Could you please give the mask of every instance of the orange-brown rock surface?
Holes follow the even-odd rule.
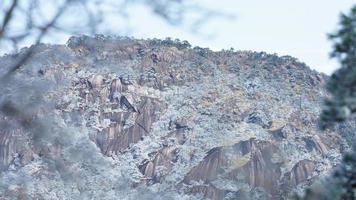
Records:
[[[234,199],[285,199],[327,172],[340,161],[340,152],[347,148],[347,141],[342,136],[342,129],[322,132],[316,127],[325,91],[323,87],[326,76],[311,70],[302,63],[291,57],[244,51],[224,51],[215,52],[197,47],[193,48],[187,43],[169,40],[136,40],[128,38],[113,38],[98,36],[94,38],[84,36],[71,38],[67,45],[42,45],[22,50],[21,55],[30,50],[34,51],[33,57],[2,84],[0,101],[2,109],[0,116],[0,156],[1,182],[0,199],[13,199],[22,195],[29,199]],[[5,74],[17,56],[9,55],[0,59],[4,67],[0,70],[0,74]]]

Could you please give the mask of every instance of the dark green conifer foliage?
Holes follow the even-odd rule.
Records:
[[[331,95],[330,99],[327,99],[325,103],[325,108],[321,116],[320,124],[322,129],[326,128],[334,122],[342,122],[351,116],[351,115],[356,113],[356,5],[354,5],[349,14],[342,14],[338,30],[336,33],[329,35],[330,40],[334,43],[333,50],[330,56],[338,59],[341,64],[341,68],[334,73],[327,82],[327,89]],[[301,198],[299,197],[296,199],[319,200],[356,200],[356,141],[352,141],[354,144],[352,150],[344,155],[341,163],[326,180],[316,187],[309,188],[306,192],[305,196]]]
[[[348,15],[342,14],[339,29],[336,33],[329,35],[330,40],[334,42],[334,46],[330,57],[338,58],[341,64],[341,68],[334,73],[330,78],[327,84],[327,90],[331,93],[332,97],[326,101],[326,108],[322,114],[321,119],[321,127],[325,129],[330,122],[338,122],[343,121],[348,118],[351,114],[356,112],[356,4]]]

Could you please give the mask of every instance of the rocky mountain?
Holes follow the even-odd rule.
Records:
[[[224,50],[217,52],[197,47],[192,48],[189,43],[170,40],[138,40],[129,38],[105,37],[101,36],[91,37],[71,37],[66,45],[39,45],[24,49],[19,54],[3,56],[0,60],[0,74],[4,75],[15,62],[29,51],[33,52],[31,58],[13,74],[2,81],[0,102],[2,109],[0,116],[0,199],[201,199],[288,199],[338,164],[342,152],[348,149],[347,132],[356,127],[351,123],[322,132],[317,125],[323,99],[327,95],[323,87],[327,77],[309,69],[306,65],[289,56],[280,57],[260,52]]]

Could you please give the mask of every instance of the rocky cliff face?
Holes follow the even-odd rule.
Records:
[[[34,51],[33,57],[10,78],[3,82],[1,101],[2,105],[0,137],[1,199],[23,198],[36,199],[150,199],[285,199],[327,172],[340,161],[340,153],[347,147],[347,143],[337,130],[319,131],[317,122],[325,92],[323,86],[326,77],[310,69],[292,57],[280,57],[263,53],[239,51],[224,51],[216,52],[196,47],[192,49],[188,43],[168,40],[137,40],[126,38],[109,38],[98,36],[94,38],[86,37],[72,37],[66,46],[42,45],[30,48]],[[14,60],[30,49],[25,49],[18,55],[5,56],[0,61],[4,66],[0,71],[3,75]],[[355,127],[344,125],[349,130]]]

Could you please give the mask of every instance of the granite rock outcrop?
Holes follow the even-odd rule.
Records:
[[[338,129],[331,129],[323,132],[319,130],[317,124],[324,97],[327,96],[324,86],[326,76],[310,69],[296,59],[288,56],[281,57],[261,52],[224,50],[217,52],[197,47],[191,48],[189,43],[169,40],[141,40],[100,36],[92,37],[71,37],[67,45],[40,45],[24,49],[17,55],[3,56],[0,61],[4,66],[0,71],[1,75],[5,73],[17,57],[30,50],[34,52],[32,57],[1,86],[0,143],[0,156],[1,182],[0,199],[9,199],[22,196],[31,199],[132,199],[139,197],[143,199],[286,199],[329,171],[339,162],[341,153],[348,148],[347,140]],[[348,124],[349,129],[356,128]]]

